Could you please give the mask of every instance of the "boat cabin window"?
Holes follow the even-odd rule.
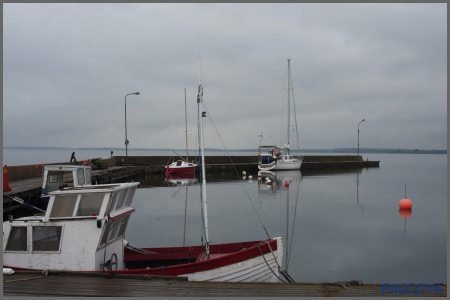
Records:
[[[65,186],[74,186],[74,182],[73,173],[70,171],[63,171],[61,177],[62,175],[62,181],[63,181]],[[63,180],[66,179],[67,181]]]
[[[123,237],[124,233],[125,233],[128,222],[130,215],[128,215],[118,219],[114,220],[110,220],[107,224],[107,226],[104,226],[102,237],[100,241],[99,247],[103,246],[106,242],[106,241],[111,242],[119,238]]]
[[[85,182],[84,169],[79,169],[77,170],[78,184],[82,185],[86,183]]]
[[[73,215],[78,196],[79,195],[57,195],[54,200],[53,206],[50,214],[50,218],[68,217],[72,217]]]
[[[79,205],[77,209],[76,216],[96,216],[99,214],[103,201],[105,193],[90,193],[88,194],[83,194],[80,201]]]
[[[89,169],[85,169],[86,183],[87,184],[91,184],[92,180],[91,177],[91,170]]]
[[[51,183],[56,183],[58,182],[58,178],[59,172],[57,171],[49,171],[48,174],[48,182]]]
[[[294,159],[293,156],[289,156],[289,159],[292,160]]]
[[[125,189],[123,189],[115,193],[115,196],[117,199],[115,203],[116,203],[115,209],[116,211],[120,209],[123,205],[125,197],[126,192],[127,190]]]
[[[180,160],[177,161],[177,166],[181,166],[182,165],[182,161]]]
[[[5,251],[27,251],[27,227],[23,226],[12,226],[11,229],[8,239]]]
[[[119,238],[123,236],[125,232],[130,215],[123,217],[120,222],[119,232],[117,236],[117,238]]]
[[[32,243],[33,251],[60,251],[60,245],[62,229],[62,226],[32,226]]]
[[[126,198],[124,206],[126,207],[130,207],[132,201],[136,190],[136,186],[134,186],[127,189],[127,191]]]

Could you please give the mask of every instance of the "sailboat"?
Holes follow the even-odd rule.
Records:
[[[52,270],[124,274],[170,276],[184,276],[190,281],[263,282],[276,282],[281,280],[280,274],[289,280],[282,268],[283,262],[283,241],[282,237],[222,244],[212,244],[209,238],[203,139],[203,119],[207,113],[202,112],[200,119],[202,170],[203,221],[205,233],[205,241],[202,245],[177,247],[139,248],[131,246],[124,238],[129,220],[135,211],[131,206],[139,182],[65,187],[56,191],[49,192],[49,204],[45,214],[16,219],[10,218],[3,223],[3,271],[10,274],[16,270]],[[203,88],[200,81],[197,100],[199,109],[202,102]]]
[[[300,157],[297,158],[290,154],[290,109],[292,89],[292,82],[290,64],[290,59],[288,59],[288,68],[287,109],[287,143],[284,147],[270,146],[259,146],[259,161],[258,168],[263,171],[291,170],[296,170],[300,169],[303,159]],[[292,96],[292,101],[294,104],[294,116],[295,114],[295,104]],[[296,127],[297,135],[297,141],[298,139],[298,132]]]
[[[178,160],[172,163],[165,166],[164,170],[164,174],[178,174],[195,173],[196,170],[198,165],[196,163],[188,161],[188,150],[187,129],[187,111],[186,106],[187,108],[186,99],[186,89],[184,89],[185,93],[185,122],[186,144],[186,159],[183,158],[174,151],[181,159]]]

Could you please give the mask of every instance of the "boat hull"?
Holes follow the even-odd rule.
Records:
[[[247,282],[277,282],[279,277],[278,266],[282,267],[283,255],[283,239],[280,237],[267,241],[259,241],[227,244],[211,245],[210,249],[211,257],[205,260],[201,260],[204,254],[202,246],[190,247],[160,248],[145,248],[145,250],[160,254],[149,255],[141,254],[135,254],[127,250],[125,253],[125,261],[130,270],[122,270],[121,273],[154,275],[163,276],[182,276],[186,277],[191,281]],[[155,266],[148,269],[132,269],[133,262],[137,262],[145,266],[145,260],[147,260],[147,265],[152,264]],[[183,261],[186,263],[169,265],[178,261]],[[164,267],[157,267],[158,264],[166,266]],[[193,259],[193,262],[186,262]]]
[[[203,246],[160,248],[144,248],[143,250],[152,252],[152,254],[137,253],[125,248],[124,261],[127,269],[122,269],[109,271],[105,270],[104,273],[168,276],[181,276],[186,277],[191,281],[243,282],[278,282],[280,277],[279,270],[283,262],[283,240],[280,236],[270,240],[225,244],[211,245],[210,249],[211,257],[203,260],[204,255]],[[17,270],[32,270],[27,268],[18,268],[7,264],[2,267]],[[82,272],[103,272],[101,271],[87,270]],[[140,267],[135,269],[132,265]]]
[[[259,164],[258,167],[261,170],[268,170],[272,171],[283,170],[297,170],[301,168],[302,161],[278,161],[278,162],[270,164]]]

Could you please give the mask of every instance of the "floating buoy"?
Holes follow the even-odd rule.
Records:
[[[245,176],[246,174],[245,170],[244,172],[243,170],[242,175]]]
[[[289,187],[289,182],[287,181],[286,180],[284,186],[287,187]]]
[[[271,184],[271,180],[268,178],[266,178],[266,184],[269,185]]]
[[[258,178],[262,177],[261,172],[258,172]]]
[[[410,209],[412,208],[412,204],[411,200],[407,198],[404,198],[400,200],[399,205],[400,209]]]
[[[250,180],[253,178],[252,175],[249,175],[248,178]]]
[[[405,184],[405,196],[404,198],[400,200],[399,205],[400,209],[411,209],[412,207],[412,203],[410,199],[406,198],[406,182]]]

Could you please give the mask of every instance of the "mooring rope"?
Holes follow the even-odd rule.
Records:
[[[7,283],[19,281],[24,281],[37,279],[47,277],[48,275],[49,269],[45,269],[47,270],[42,271],[42,274],[45,276],[31,277],[33,278],[18,279],[14,280],[4,281],[4,283]]]
[[[271,247],[269,243],[266,241],[271,252],[278,267],[278,271],[290,282],[295,282],[292,278],[287,272],[287,270],[282,270],[281,266],[279,265],[277,260]]]
[[[273,274],[276,277],[281,281],[286,283],[285,281],[278,276],[276,274],[272,269],[265,258],[263,253],[258,244],[255,244],[255,245],[259,250],[261,254],[261,255],[269,269]],[[279,264],[276,261],[277,265]]]

